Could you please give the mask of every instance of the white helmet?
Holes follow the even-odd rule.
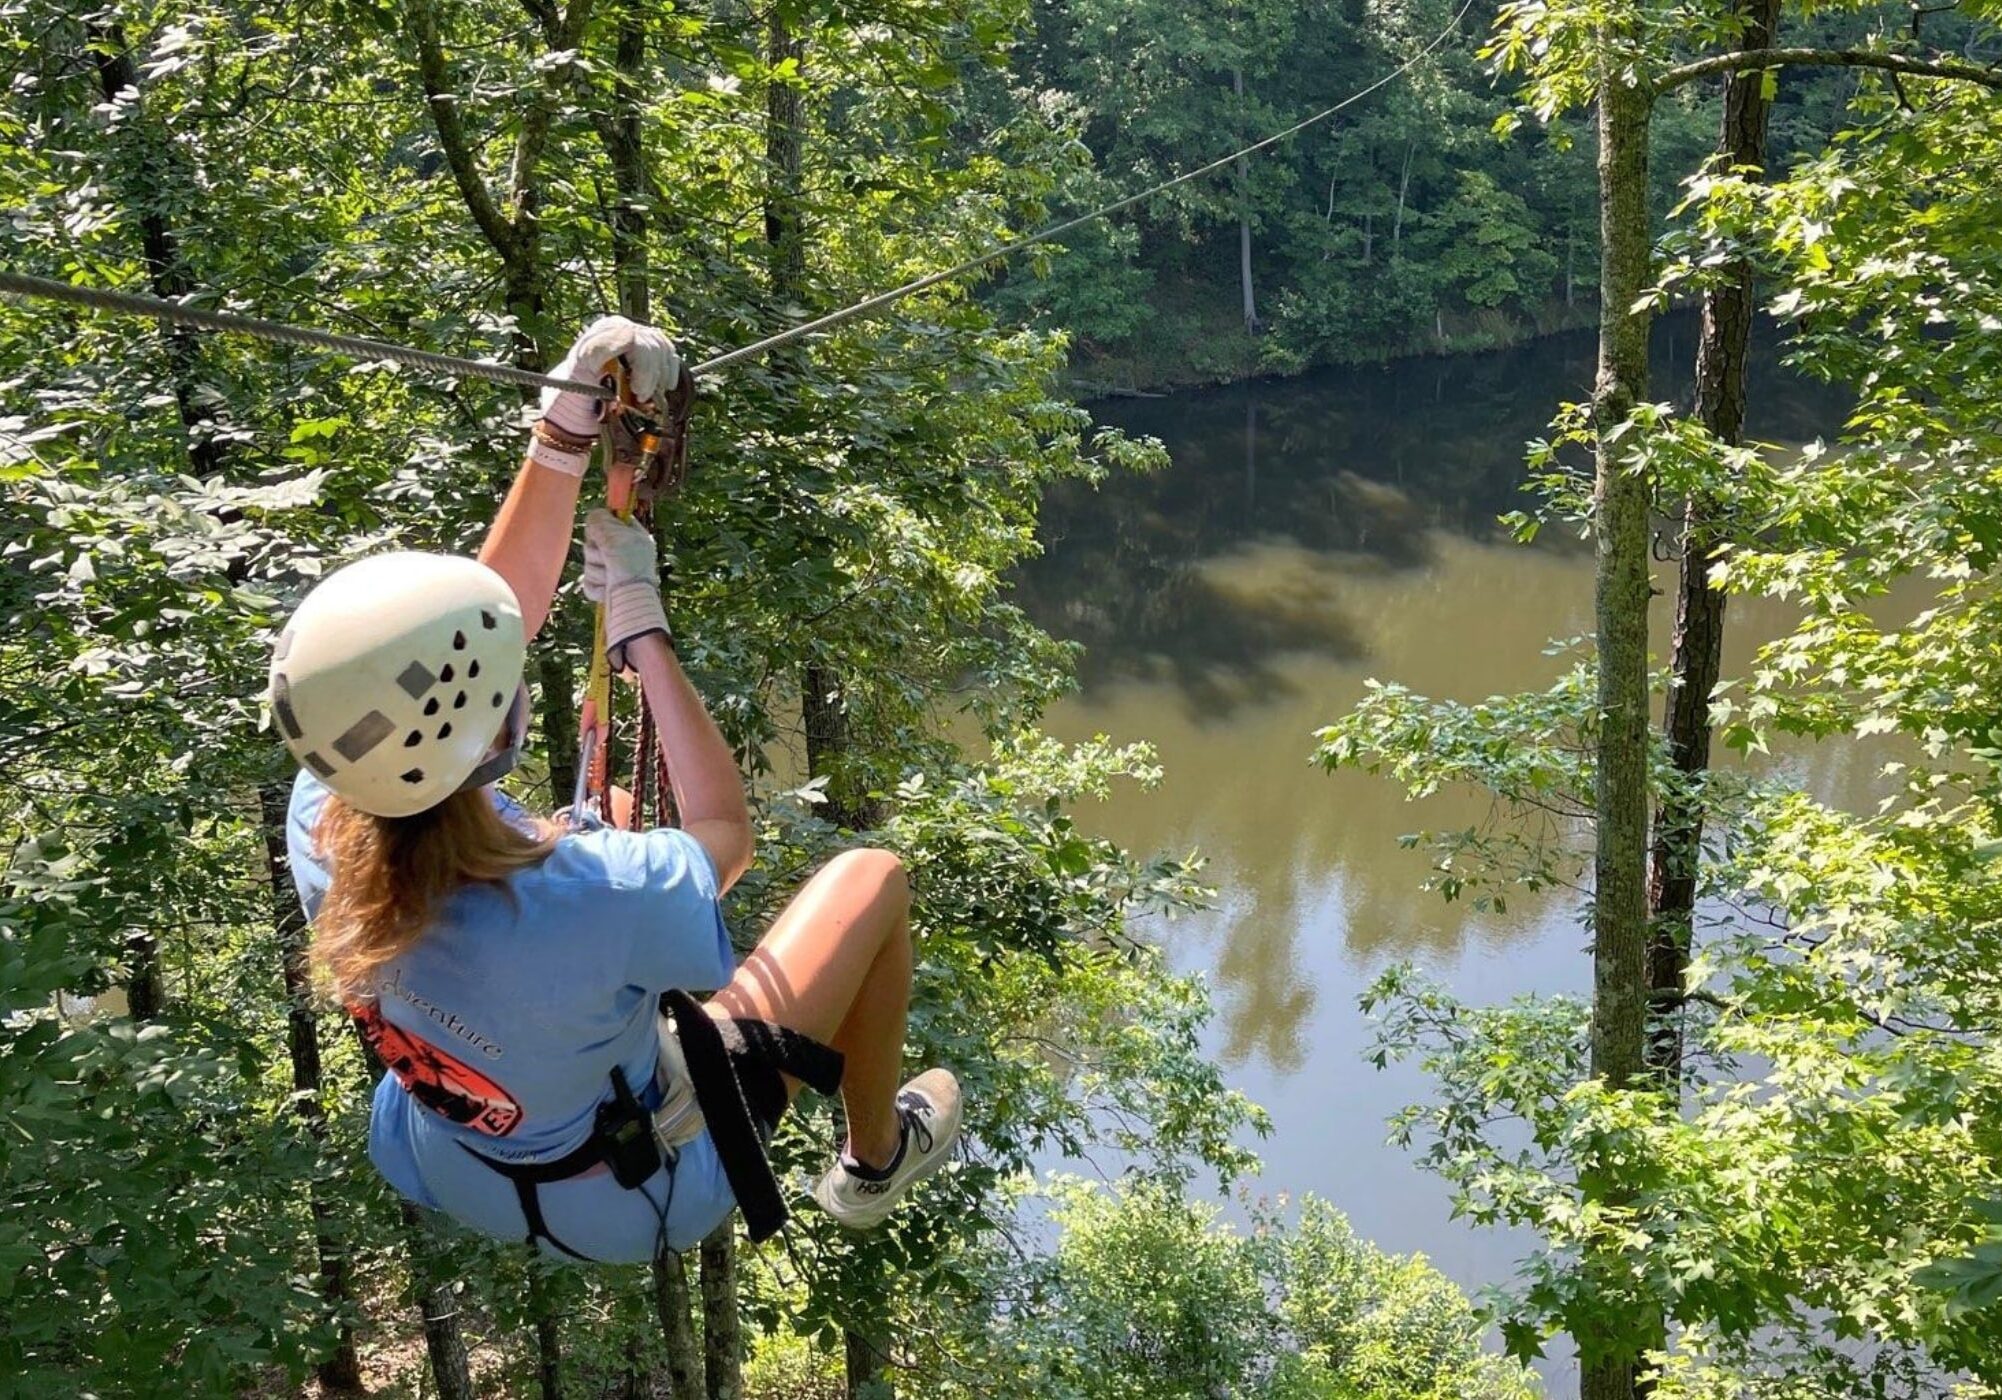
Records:
[[[380,817],[401,817],[428,810],[459,790],[493,781],[515,766],[526,715],[524,626],[516,597],[500,574],[469,558],[402,551],[370,557],[336,571],[311,590],[276,643],[270,677],[270,703],[291,754],[352,806]],[[488,758],[505,726],[504,752]]]

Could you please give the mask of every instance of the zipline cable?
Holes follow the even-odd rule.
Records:
[[[507,365],[440,354],[391,343],[204,309],[140,294],[77,285],[0,269],[0,292],[143,316],[211,331],[234,332],[266,340],[340,352],[361,359],[386,359],[412,367],[438,370],[451,375],[533,387],[552,387],[605,400],[615,396],[615,391],[604,386],[543,375]]]
[[[616,392],[603,385],[552,377],[507,365],[428,352],[388,342],[295,326],[248,316],[212,311],[144,295],[82,286],[0,269],[0,293],[149,317],[206,330],[239,333],[271,341],[339,352],[362,359],[380,359],[457,376],[539,388],[552,387],[601,399],[613,398]],[[806,337],[871,314],[901,300],[1140,203],[1276,145],[1324,121],[1396,81],[1443,44],[1457,29],[1475,1],[1466,0],[1442,30],[1397,68],[1331,106],[1257,142],[1150,187],[840,309],[690,366],[697,379]]]

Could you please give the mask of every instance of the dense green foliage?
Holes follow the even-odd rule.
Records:
[[[1341,1212],[1310,1196],[1301,1201],[1297,1222],[1263,1218],[1249,1237],[1218,1224],[1216,1208],[1188,1204],[1158,1187],[1137,1183],[1115,1192],[1081,1183],[1059,1184],[1053,1223],[1063,1232],[1055,1253],[1029,1270],[1011,1269],[1010,1283],[1035,1305],[1011,1311],[992,1331],[990,1374],[1005,1377],[1003,1392],[1075,1400],[1121,1400],[1228,1395],[1274,1400],[1528,1400],[1534,1388],[1517,1365],[1482,1353],[1473,1312],[1463,1295],[1420,1257],[1390,1256],[1355,1238]],[[968,1399],[988,1391],[968,1386]]]
[[[1478,55],[1498,7],[1438,0],[1376,6],[1353,0],[1266,0],[1228,6],[1185,6],[1169,0],[1038,0],[1034,38],[1015,58],[1013,80],[1082,141],[1092,157],[1058,182],[1063,208],[1086,208],[1203,164],[1349,96],[1409,62],[1410,73],[1360,104],[1260,156],[1239,180],[1229,171],[1148,202],[1130,223],[1078,230],[1035,280],[1013,275],[999,298],[1079,337],[1078,374],[1091,381],[1135,388],[1495,345],[1556,327],[1588,325],[1597,285],[1598,205],[1589,127],[1575,116],[1496,140],[1491,130],[1516,78],[1497,80]],[[1782,166],[1822,148],[1854,83],[1846,74],[1789,71],[1778,89],[1772,150]],[[1715,89],[1689,89],[1656,111],[1652,203],[1665,217],[1682,179],[1712,147],[1716,122]],[[1799,42],[1847,42],[1908,23],[1905,9],[1817,15],[1800,26]],[[1240,310],[1239,218],[1249,222],[1260,336],[1246,336]]]
[[[1656,271],[1663,290],[1699,285],[1731,256],[1750,257],[1795,333],[1793,362],[1858,394],[1840,440],[1789,459],[1726,447],[1666,404],[1642,405],[1615,430],[1617,462],[1670,500],[1699,489],[1718,501],[1730,548],[1712,586],[1791,601],[1800,621],[1718,691],[1711,713],[1728,743],[1757,755],[1778,732],[1849,744],[1892,733],[1909,741],[1881,761],[1884,799],[1872,812],[1834,810],[1777,776],[1701,775],[1698,794],[1708,811],[1696,953],[1679,1002],[1654,1008],[1688,1037],[1680,1089],[1592,1077],[1587,1049],[1596,1009],[1565,998],[1472,1008],[1399,969],[1371,991],[1380,1059],[1417,1056],[1439,1090],[1398,1122],[1475,1221],[1529,1226],[1541,1242],[1496,1301],[1510,1346],[1529,1355],[1562,1330],[1592,1359],[1641,1352],[1663,1395],[1993,1395],[2002,1381],[1993,1220],[2002,1167],[1996,1123],[1997,926],[1991,872],[2001,791],[1994,702],[1995,433],[1996,163],[2002,154],[1993,92],[1938,82],[1904,94],[1866,83],[1841,140],[1768,185],[1737,171],[1700,176]],[[1494,792],[1503,819],[1478,829],[1427,834],[1446,896],[1589,883],[1598,715],[1590,660],[1547,693],[1449,705],[1385,685],[1321,736],[1320,761],[1389,772],[1416,794],[1463,782]],[[1590,484],[1570,474],[1568,444],[1604,439],[1574,410],[1540,453],[1548,517],[1598,525]],[[1537,33],[1573,58],[1537,69],[1557,106],[1589,90],[1593,36],[1578,12]],[[1688,34],[1687,18],[1642,13],[1627,41],[1649,54]],[[1676,778],[1658,749],[1650,766],[1657,799]]]

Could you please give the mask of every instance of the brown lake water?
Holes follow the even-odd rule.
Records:
[[[1545,647],[1592,629],[1590,547],[1572,538],[1516,546],[1495,518],[1524,505],[1522,451],[1561,403],[1590,393],[1593,337],[1556,337],[1515,350],[1094,405],[1100,421],[1163,440],[1174,458],[1166,472],[1056,494],[1044,508],[1045,555],[1021,574],[1021,601],[1048,631],[1086,644],[1080,693],[1053,709],[1046,727],[1064,739],[1148,740],[1157,747],[1166,781],[1080,812],[1080,822],[1139,851],[1201,852],[1219,899],[1214,910],[1151,929],[1178,967],[1203,973],[1218,1007],[1209,1040],[1229,1079],[1272,1114],[1259,1195],[1319,1194],[1347,1211],[1361,1234],[1396,1252],[1421,1251],[1467,1288],[1506,1280],[1527,1241],[1451,1220],[1446,1188],[1385,1140],[1385,1119],[1427,1087],[1412,1068],[1375,1072],[1362,1057],[1370,1035],[1356,997],[1386,965],[1412,959],[1471,1001],[1589,990],[1590,966],[1575,900],[1512,898],[1503,916],[1424,892],[1426,857],[1398,846],[1401,833],[1471,824],[1489,810],[1486,798],[1460,791],[1411,805],[1389,780],[1310,767],[1313,731],[1348,711],[1374,677],[1464,701],[1548,684],[1567,663]],[[1783,373],[1770,348],[1756,367],[1752,435],[1788,447],[1838,430],[1842,397]],[[1777,767],[1823,799],[1858,805],[1874,797],[1881,755],[1835,742],[1777,754]],[[1687,405],[1696,324],[1680,315],[1657,328],[1653,396]],[[1784,608],[1734,600],[1726,676],[1789,623]],[[1657,653],[1666,657],[1672,601],[1656,599]],[[1554,1395],[1573,1389],[1561,1360],[1545,1368]],[[1655,564],[1657,589],[1674,586],[1673,564]]]

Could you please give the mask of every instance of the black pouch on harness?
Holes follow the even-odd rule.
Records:
[[[604,1143],[604,1159],[618,1184],[625,1189],[636,1189],[660,1169],[663,1159],[653,1128],[652,1116],[632,1092],[622,1071],[615,1067],[611,1072],[614,1098],[598,1105],[593,1132]]]

